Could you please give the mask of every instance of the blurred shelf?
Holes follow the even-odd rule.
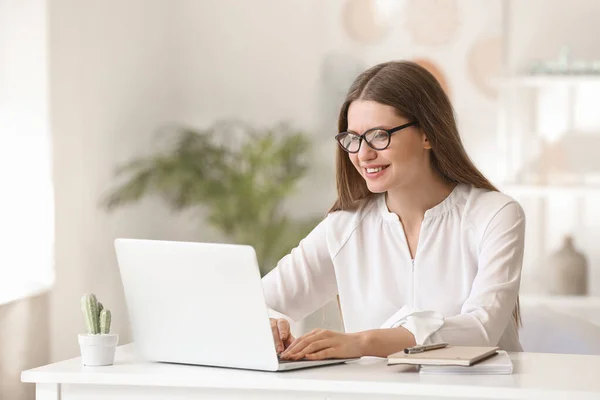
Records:
[[[600,129],[596,128],[592,129],[586,128],[588,129],[565,129],[552,133],[552,136],[557,139],[550,139],[546,137],[547,133],[540,130],[528,129],[524,129],[518,133],[522,135],[545,138],[547,142],[559,141],[563,138],[569,135],[574,135],[590,137],[595,137],[600,136]]]
[[[497,85],[506,86],[542,87],[544,86],[559,85],[577,85],[593,83],[600,85],[600,74],[590,75],[567,75],[551,74],[543,75],[524,75],[509,77],[498,78],[494,81]]]
[[[500,186],[501,191],[511,195],[522,195],[542,197],[546,197],[563,194],[582,196],[587,195],[596,194],[600,195],[600,184],[578,185],[538,185],[516,184],[506,184]]]

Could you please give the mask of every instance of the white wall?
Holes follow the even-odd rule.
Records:
[[[56,360],[76,356],[79,352],[76,335],[84,330],[79,303],[82,293],[95,292],[107,308],[113,309],[113,331],[120,334],[122,344],[130,340],[121,287],[111,241],[118,236],[168,238],[186,238],[194,228],[183,218],[171,215],[159,201],[151,201],[108,215],[98,207],[100,198],[106,193],[113,182],[112,175],[114,167],[135,156],[147,153],[155,143],[157,127],[171,120],[175,109],[173,83],[171,2],[156,0],[101,1],[56,0],[49,3],[50,30],[52,127],[54,144],[54,174],[56,193],[56,282],[52,298],[52,359]]]

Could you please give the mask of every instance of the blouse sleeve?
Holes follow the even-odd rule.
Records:
[[[334,268],[327,242],[327,232],[328,218],[326,218],[310,233],[287,255],[278,262],[277,266],[262,279],[263,288],[266,302],[271,317],[280,317],[285,316],[294,321],[298,321],[320,308],[335,297],[338,293]]]
[[[489,346],[496,345],[511,319],[519,290],[524,247],[525,219],[523,211],[518,203],[512,201],[498,211],[491,220],[483,235],[479,251],[478,270],[469,296],[463,305],[459,315],[444,318],[441,314],[433,310],[417,310],[404,306],[384,323],[383,328],[403,326],[413,334],[418,345],[436,342],[447,342],[454,345]]]

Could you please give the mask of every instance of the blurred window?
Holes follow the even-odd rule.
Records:
[[[51,177],[51,148],[48,113],[48,68],[46,6],[43,0],[0,0],[0,305],[45,291],[51,286],[54,280],[53,255],[54,219],[53,191]]]

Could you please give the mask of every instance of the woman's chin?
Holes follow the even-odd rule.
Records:
[[[367,182],[367,186],[370,192],[375,193],[383,193],[387,191],[388,190],[387,185],[383,185],[379,183],[371,183]]]

